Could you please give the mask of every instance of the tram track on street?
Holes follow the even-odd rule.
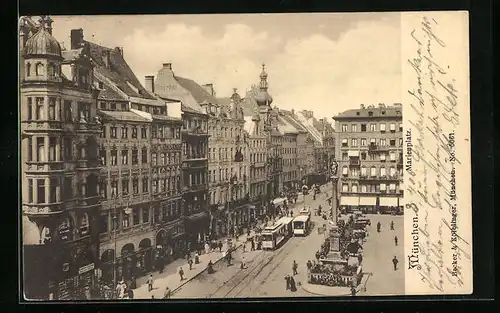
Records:
[[[306,237],[293,237],[289,239],[294,238],[292,246],[283,245],[281,250],[260,262],[249,271],[232,287],[221,298],[237,298],[245,289],[248,286],[255,281],[255,278],[259,276],[273,260],[280,259],[284,259],[295,251],[304,241]],[[272,273],[276,268],[283,263],[279,262],[275,265],[274,265],[268,273]],[[270,275],[266,275],[266,278],[260,284],[264,283]],[[251,279],[247,278],[251,277]],[[284,249],[289,248],[291,249]]]

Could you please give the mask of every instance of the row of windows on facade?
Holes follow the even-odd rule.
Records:
[[[368,126],[370,132],[375,132],[379,131],[384,132],[382,131],[387,131],[386,127],[387,125],[386,123],[382,123],[358,124],[351,123],[350,125],[351,127],[350,132],[364,132],[368,131]],[[342,124],[341,128],[342,132],[349,132],[349,124]],[[390,123],[389,126],[389,131],[396,131],[396,123]],[[399,131],[403,131],[403,124],[399,122]]]
[[[254,140],[250,140],[249,144],[250,148],[265,148],[266,142],[264,139],[252,139]]]
[[[250,177],[251,179],[256,178],[262,178],[267,177],[267,170],[266,172],[265,168],[251,168],[250,171]]]
[[[244,198],[246,193],[247,193],[247,188],[248,187],[244,186],[243,187],[233,188],[232,191],[231,191],[227,189],[216,190],[209,193],[209,202],[211,205],[216,204],[224,204],[229,202],[231,198],[234,200],[239,200]]]
[[[151,139],[180,139],[180,127],[171,127],[156,125],[152,125],[151,130]],[[139,139],[138,126],[120,126],[120,139],[129,139],[129,129],[131,129],[130,135],[132,139]],[[118,126],[109,126],[109,134],[107,131],[108,127],[104,124],[101,128],[100,138],[106,138],[108,137],[114,139],[118,138]],[[140,132],[140,139],[148,139],[148,129],[145,127],[141,127]]]
[[[183,119],[183,125],[184,129],[190,129],[188,130],[195,128],[200,128],[203,132],[207,132],[207,121],[199,119],[193,119],[187,118],[189,119]]]
[[[109,184],[109,189],[110,193],[108,195],[108,183],[104,181],[99,183],[99,188],[98,188],[100,196],[104,198],[114,198],[118,196],[129,195],[131,189],[133,195],[139,195],[142,188],[142,193],[149,193],[149,178],[142,178],[142,184],[140,185],[140,178],[135,178],[129,179],[123,178],[120,180],[112,180]],[[173,176],[163,179],[151,179],[151,191],[153,194],[164,193],[175,193],[179,192],[181,187],[180,176]],[[121,192],[119,192],[119,187],[121,184]]]
[[[240,128],[233,128],[223,127],[219,127],[213,126],[215,127],[209,127],[209,134],[214,138],[221,136],[224,138],[229,138],[242,139],[242,135],[244,131]]]
[[[377,155],[375,154],[369,154],[365,152],[361,152],[360,155],[361,160],[378,161],[386,161],[387,159],[387,154],[385,153],[381,153]],[[399,155],[399,161],[402,157],[402,153],[397,153],[393,151],[389,152],[389,160],[395,162],[393,161],[397,161],[396,156]],[[342,153],[341,161],[346,161],[349,159],[348,154],[349,153]]]
[[[386,147],[388,142],[390,147],[396,147],[397,142],[399,147],[403,146],[403,139],[401,138],[391,139],[387,140],[386,138],[380,138],[378,141],[380,146],[385,147]],[[368,142],[366,138],[359,138],[359,140],[360,146],[364,147],[368,146]],[[351,141],[351,146],[356,147],[358,146],[358,138],[352,138]],[[347,138],[343,138],[342,141],[342,147],[348,147],[349,142]],[[377,139],[372,137],[369,141],[370,145],[376,145],[377,143]]]
[[[399,184],[392,183],[388,185],[383,183],[381,184],[371,184],[365,185],[351,184],[349,187],[349,184],[342,184],[342,192],[351,192],[355,193],[359,192],[364,193],[375,193],[383,191],[398,192],[399,190]]]
[[[390,167],[387,172],[386,167],[380,167],[377,171],[377,167],[373,166],[369,168],[365,167],[361,167],[361,169],[355,168],[351,168],[349,172],[349,167],[345,166],[342,169],[342,175],[346,176],[348,175],[354,177],[360,176],[363,177],[368,177],[368,169],[369,171],[369,177],[377,177],[377,173],[379,173],[379,177],[398,177],[396,176],[402,177],[403,173],[402,169],[397,170],[395,167]]]
[[[152,221],[151,218],[151,208],[138,207],[132,208],[131,214],[127,214],[121,210],[116,211],[117,215],[115,217],[113,212],[109,211],[101,214],[99,223],[100,225],[99,229],[100,233],[107,233],[114,230],[125,229],[130,227],[148,223],[168,222],[178,218],[183,214],[179,200],[170,201],[160,207],[156,207],[152,208]]]
[[[267,182],[257,182],[259,183],[251,184],[250,187],[250,196],[253,198],[257,196],[265,194],[266,190],[266,186]]]
[[[27,77],[36,76],[43,76],[47,75],[49,77],[54,77],[58,76],[61,71],[60,65],[57,65],[51,62],[48,62],[45,71],[45,66],[43,62],[38,62],[33,64],[30,62],[26,62],[25,72]],[[32,67],[34,64],[34,72],[32,71]]]
[[[217,160],[222,161],[226,161],[234,159],[235,155],[235,153],[240,149],[236,148],[218,148],[218,155],[217,152],[216,154],[217,148],[209,148],[209,157],[210,159],[215,161]],[[246,153],[246,147],[241,147],[241,152],[244,156]]]
[[[296,154],[297,152],[297,148],[282,148],[282,154]]]
[[[196,144],[194,144],[183,142],[182,144],[183,154],[186,159],[196,159],[207,158],[207,155],[206,151],[207,151],[205,142],[200,142]]]
[[[296,158],[292,158],[290,159],[286,158],[282,160],[283,164],[283,166],[296,166],[297,164],[297,160]]]
[[[266,153],[252,153],[250,156],[250,161],[253,163],[259,163],[266,162]]]
[[[29,137],[26,139],[27,143],[27,158],[28,162],[50,162],[68,160],[66,161],[74,160],[73,149],[73,140],[68,137],[64,137],[62,141],[63,145],[60,145],[60,137],[40,137]],[[95,151],[93,146],[85,145],[79,145],[77,151],[76,157],[82,160],[95,158],[98,156],[93,152]],[[33,150],[34,143],[36,148],[37,149]]]
[[[109,155],[110,164],[108,165],[114,166],[118,165],[118,159],[121,158],[121,165],[129,165],[129,156],[131,156],[131,164],[134,165],[141,163],[142,164],[148,164],[148,148],[141,148],[141,160],[139,161],[139,149],[124,149],[120,150],[120,154],[118,154],[118,150],[114,149],[105,149],[101,148],[99,152],[101,163],[104,166],[108,164],[107,160]],[[172,165],[180,163],[180,153],[159,153],[159,158],[157,153],[151,153],[151,165]]]
[[[57,203],[62,201],[74,199],[75,195],[73,185],[73,177],[66,177],[62,178],[62,194],[61,191],[61,178],[54,178],[49,178],[33,179],[31,178],[27,179],[28,196],[27,203],[42,204]],[[92,176],[88,176],[93,177],[84,182],[78,183],[77,188],[78,195],[81,197],[90,197],[98,195],[98,188],[97,179]]]
[[[46,102],[44,97],[27,97],[27,106],[26,113],[27,111],[26,119],[29,121],[61,120],[61,112],[62,108],[60,104],[60,98],[56,97],[48,97],[48,101]],[[85,102],[77,102],[78,115],[76,117],[73,113],[73,105],[71,100],[64,100],[64,122],[70,122],[76,119],[85,118],[87,121],[91,116],[90,104]],[[35,100],[33,104],[33,99]]]
[[[296,180],[298,178],[296,169],[292,171],[286,172],[283,173],[283,177],[284,181]]]
[[[209,182],[229,181],[232,177],[236,177],[236,180],[243,178],[247,170],[247,166],[242,166],[244,167],[239,167],[238,171],[234,170],[234,168],[232,167],[223,169],[215,170],[209,170],[208,178],[209,176]],[[218,176],[216,175],[218,172]]]
[[[107,102],[101,101],[99,104],[99,108],[102,110],[116,111],[117,110],[124,111],[128,111],[128,103],[120,103],[119,110],[116,102]],[[166,107],[160,107],[144,105],[145,106],[139,105],[138,104],[133,107],[140,111],[143,111],[148,113],[165,115],[166,113]]]

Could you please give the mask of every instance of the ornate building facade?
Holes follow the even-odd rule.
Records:
[[[22,226],[23,234],[24,296],[29,299],[74,299],[81,296],[85,286],[94,287],[97,281],[98,242],[97,223],[101,203],[98,191],[98,179],[100,168],[98,157],[98,138],[101,126],[95,110],[98,91],[94,86],[93,75],[94,68],[89,55],[89,46],[84,46],[69,50],[63,50],[58,42],[52,35],[52,20],[44,15],[37,24],[31,18],[22,18],[20,22],[20,110],[22,139],[21,144]]]
[[[232,96],[228,98],[218,98],[218,105],[205,105],[209,116],[209,166],[210,200],[212,217],[211,232],[214,238],[233,233],[238,228],[246,225],[250,218],[249,193],[249,165],[247,136],[244,129],[245,122],[241,105],[241,98],[235,88]],[[212,91],[213,96],[213,85],[209,85]]]
[[[97,106],[97,111],[102,121],[99,143],[99,156],[102,168],[99,183],[99,192],[103,200],[102,207],[98,220],[99,230],[100,275],[105,283],[115,285],[117,280],[122,279],[128,280],[145,274],[158,267],[158,262],[168,262],[180,256],[186,248],[184,237],[184,223],[181,218],[180,167],[181,140],[180,135],[181,122],[180,115],[174,117],[171,111],[177,104],[158,99],[153,93],[143,87],[124,59],[122,47],[108,48],[84,40],[83,29],[75,29],[71,31],[72,50],[82,46],[88,47],[90,56],[95,67],[93,80],[100,90]]]
[[[250,168],[249,175],[250,179],[249,194],[250,200],[256,209],[254,218],[255,217],[265,214],[264,205],[264,200],[267,190],[267,160],[268,154],[266,141],[267,137],[264,128],[264,124],[259,115],[255,114],[254,116],[245,116],[245,130],[248,135],[249,158],[250,162]]]
[[[378,108],[372,105],[367,107],[363,106],[359,109],[347,110],[334,117],[336,131],[336,153],[339,165],[339,184],[340,206],[344,209],[349,210],[358,207],[367,212],[389,212],[398,211],[401,205],[400,200],[403,195],[403,172],[402,151],[403,147],[402,124],[402,107],[400,103],[389,107],[379,103]]]
[[[191,80],[174,75],[171,63],[165,63],[157,73],[156,78],[149,76],[156,95],[165,100],[181,102],[182,129],[181,134],[182,143],[181,164],[181,175],[180,184],[182,192],[181,209],[185,223],[189,250],[200,247],[210,234],[209,194],[208,173],[208,115],[204,106],[208,104],[214,104],[218,102],[203,87]]]

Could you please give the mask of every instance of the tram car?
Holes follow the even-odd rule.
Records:
[[[292,222],[294,218],[288,217],[282,217],[271,226],[264,228],[261,234],[262,246],[262,250],[273,250],[277,248],[281,245],[292,236],[293,232]]]
[[[293,235],[296,236],[304,236],[308,234],[310,229],[310,214],[308,215],[303,215],[301,214],[293,219]]]

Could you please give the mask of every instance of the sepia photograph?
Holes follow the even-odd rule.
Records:
[[[19,90],[21,194],[20,212],[22,296],[24,300],[74,300],[221,299],[386,296],[417,294],[464,294],[472,291],[472,257],[468,77],[468,22],[466,12],[431,12],[162,15],[28,16],[19,17]]]

